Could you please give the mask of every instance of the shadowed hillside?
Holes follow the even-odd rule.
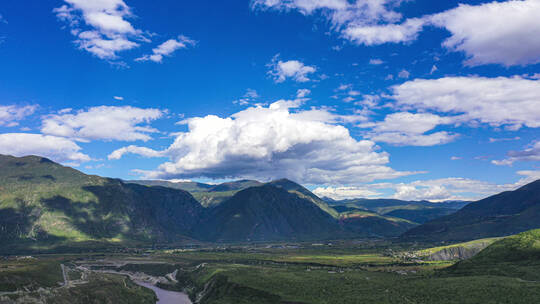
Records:
[[[507,191],[470,204],[453,214],[428,222],[405,233],[402,237],[405,240],[434,241],[464,241],[482,238],[511,235],[532,229],[540,228],[540,179],[513,191]]]
[[[198,226],[198,235],[201,239],[221,241],[257,241],[280,240],[320,239],[339,236],[341,231],[337,221],[311,201],[289,192],[284,189],[276,187],[271,184],[266,184],[262,186],[248,188],[237,193],[229,199],[213,209],[203,218]]]

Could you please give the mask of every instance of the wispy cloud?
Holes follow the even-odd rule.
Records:
[[[170,56],[176,51],[180,49],[184,49],[188,47],[188,46],[192,46],[196,44],[196,41],[192,40],[185,36],[181,35],[176,39],[170,39],[164,42],[157,47],[152,50],[152,54],[144,55],[134,60],[139,61],[152,61],[157,63],[161,63],[164,56]]]
[[[19,121],[33,114],[38,106],[36,105],[21,106],[15,105],[10,105],[4,106],[0,105],[0,126],[14,127],[19,125]]]
[[[149,134],[158,132],[157,130],[148,125],[148,123],[162,117],[165,112],[158,109],[145,109],[128,106],[119,107],[113,106],[101,106],[97,107],[92,107],[86,110],[80,110],[72,114],[70,111],[59,114],[48,115],[43,118],[41,132],[46,134],[65,137],[80,141],[103,140],[135,141],[138,140],[146,141],[151,139]]]
[[[509,166],[516,162],[521,161],[540,161],[540,140],[535,142],[531,143],[528,147],[521,151],[509,151],[507,154],[507,158],[502,160],[493,160],[492,163],[496,165],[505,165]]]

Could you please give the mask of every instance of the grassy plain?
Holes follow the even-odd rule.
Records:
[[[32,259],[8,259],[0,262],[0,294],[15,290],[27,290],[35,294],[38,286],[53,290],[48,296],[59,299],[56,303],[65,303],[68,298],[74,303],[105,303],[120,296],[131,301],[117,300],[113,303],[154,303],[153,293],[134,284],[125,276],[92,272],[92,276],[85,278],[89,283],[65,288],[58,288],[63,279],[59,264],[91,268],[102,263],[103,268],[117,271],[140,272],[163,278],[168,274],[175,272],[174,280],[162,281],[157,286],[166,289],[184,291],[201,303],[293,303],[297,304],[356,303],[536,303],[540,297],[540,282],[531,280],[531,273],[540,273],[537,253],[536,233],[533,238],[526,236],[501,243],[497,242],[485,251],[494,253],[462,262],[427,262],[402,259],[397,251],[405,249],[386,243],[283,244],[210,248],[195,250],[161,250],[126,253],[98,253],[92,254],[36,256]],[[521,248],[529,260],[520,264],[510,260],[493,263],[492,258],[500,258],[502,248]],[[513,264],[523,271],[503,271]],[[70,273],[70,278],[81,278],[77,273]],[[466,263],[478,264],[478,268],[472,267]]]

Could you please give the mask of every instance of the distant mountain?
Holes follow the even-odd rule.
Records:
[[[401,209],[397,209],[383,214],[389,216],[405,219],[419,224],[422,224],[427,222],[456,212],[456,209],[447,208],[425,207],[418,207],[409,209],[405,208]]]
[[[341,213],[339,220],[343,228],[351,232],[356,236],[363,237],[376,237],[380,238],[393,237],[397,237],[411,228],[418,225],[415,223],[404,219],[381,215],[375,213],[363,211],[356,211],[348,211]]]
[[[484,238],[510,235],[536,228],[540,228],[540,179],[513,191],[504,192],[470,204],[453,214],[428,222],[405,233],[402,237],[405,240],[432,241],[463,241]]]
[[[143,185],[148,186],[160,186],[165,187],[182,190],[190,192],[202,192],[207,191],[215,186],[213,185],[188,181],[174,182],[170,181],[158,180],[126,180],[125,183],[131,183]]]
[[[452,201],[436,203],[425,201],[406,201],[394,199],[350,199],[348,200],[335,201],[335,200],[327,201],[333,209],[338,212],[363,211],[370,212],[385,216],[404,219],[414,223],[421,224],[434,219],[451,214],[469,203],[461,201]]]
[[[261,185],[263,183],[253,180],[237,180],[239,181],[228,182],[213,186],[206,191],[211,192],[216,192],[237,191],[242,190],[247,188]]]
[[[289,240],[309,240],[339,237],[344,233],[337,221],[310,200],[293,193],[288,192],[285,188],[279,187],[271,183],[260,186],[248,188],[240,191],[230,198],[208,212],[197,226],[196,235],[202,239],[212,241],[266,241]]]
[[[463,201],[448,201],[435,203],[427,201],[407,201],[395,199],[349,199],[347,200],[331,201],[328,203],[332,206],[350,206],[378,213],[383,214],[396,210],[406,209],[410,210],[414,208],[421,209],[418,207],[439,208],[459,210],[471,202]]]
[[[92,243],[125,245],[173,242],[185,240],[203,210],[201,206],[188,192],[164,187],[150,187],[134,184],[126,184],[119,180],[84,174],[74,169],[60,165],[42,157],[32,156],[18,158],[10,156],[0,155],[0,234],[1,250],[32,247],[44,250],[58,246],[88,246]]]

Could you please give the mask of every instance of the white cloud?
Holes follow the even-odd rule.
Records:
[[[386,43],[406,43],[417,39],[419,33],[427,26],[441,27],[449,31],[452,35],[442,43],[448,50],[464,52],[468,58],[464,64],[473,66],[487,64],[500,64],[508,66],[533,64],[540,62],[540,40],[531,38],[540,36],[540,24],[537,19],[540,14],[540,2],[536,0],[523,0],[495,1],[478,5],[461,4],[456,8],[430,15],[402,20],[402,16],[393,10],[403,1],[393,0],[358,0],[354,1],[338,0],[254,0],[253,9],[287,11],[296,10],[305,15],[311,15],[318,12],[324,17],[328,18],[332,25],[332,29],[340,33],[343,38],[360,45],[376,45]]]
[[[411,41],[416,39],[418,35],[426,22],[422,19],[413,18],[407,20],[401,24],[369,25],[350,25],[342,31],[342,36],[350,41],[359,45],[368,45],[366,46],[377,45],[387,43],[402,43]]]
[[[452,35],[442,44],[450,50],[465,52],[468,58],[466,64],[473,66],[488,64],[501,64],[506,66],[523,65],[531,64],[540,62],[540,40],[531,37],[540,37],[540,23],[537,18],[540,14],[540,0],[527,0],[523,1],[511,1],[486,3],[476,6],[462,4],[458,7],[431,17],[431,21],[434,25],[446,28]]]
[[[256,99],[260,97],[256,90],[248,88],[246,91],[246,92],[244,96],[245,97],[249,98]]]
[[[511,151],[507,153],[508,158],[501,160],[493,160],[492,163],[496,165],[511,165],[517,161],[540,161],[540,141],[537,141],[530,144],[529,147],[521,151]]]
[[[124,97],[120,96],[113,96],[114,99],[119,101],[123,101],[124,99]]]
[[[352,84],[340,84],[340,86],[335,90],[338,91],[343,91],[348,90],[352,88]]]
[[[449,159],[454,160],[461,160],[462,158],[463,157],[453,156]]]
[[[312,14],[314,11],[322,9],[341,10],[346,9],[349,5],[346,0],[307,0],[303,1],[293,0],[256,0],[252,2],[252,8],[258,8],[262,9],[271,8],[279,10],[284,10],[297,9],[303,14]]]
[[[380,65],[384,63],[384,61],[380,59],[370,59],[369,64],[372,65]]]
[[[376,142],[383,142],[399,146],[431,146],[444,144],[452,141],[458,137],[459,135],[451,133],[444,131],[434,133],[426,134],[403,133],[397,132],[372,133],[368,133],[367,137]]]
[[[383,194],[369,189],[369,187],[362,188],[360,187],[319,187],[315,189],[314,188],[313,193],[320,197],[327,197],[335,200],[339,200],[359,198],[367,198],[376,196],[377,198]]]
[[[433,65],[430,71],[430,75],[431,74],[435,73],[438,69],[436,65]]]
[[[148,41],[144,33],[140,30],[134,28],[128,19],[132,17],[131,9],[127,6],[123,0],[97,0],[93,1],[81,0],[64,0],[66,4],[53,10],[59,19],[68,23],[71,28],[71,32],[76,38],[75,42],[79,48],[87,51],[101,59],[112,60],[119,58],[117,53],[138,47],[140,45],[136,41]]]
[[[449,117],[442,117],[434,114],[426,113],[419,113],[400,112],[387,115],[383,121],[364,125],[372,128],[375,132],[398,132],[418,134],[422,134],[429,131],[442,124],[449,124],[453,122],[453,119]]]
[[[449,178],[430,180],[416,181],[406,184],[400,184],[390,185],[396,190],[392,198],[407,200],[428,200],[433,201],[456,200],[476,200],[505,191],[510,191],[518,188],[539,178],[540,176],[540,171],[518,171],[517,175],[524,176],[515,183],[501,184],[495,184],[478,180],[463,178]],[[379,187],[387,186],[389,185],[379,185]]]
[[[404,69],[402,70],[398,73],[398,77],[401,78],[402,78],[406,79],[410,77],[410,72]]]
[[[460,114],[460,120],[471,123],[484,123],[494,126],[502,126],[514,130],[518,129],[523,125],[533,128],[540,127],[540,81],[527,79],[519,77],[503,77],[491,78],[472,76],[468,77],[448,77],[437,79],[418,79],[398,85],[392,87],[393,94],[390,98],[395,99],[398,106],[429,110],[446,113]]]
[[[242,98],[233,101],[234,104],[245,105],[251,104],[251,103],[255,101],[260,97],[256,90],[248,88]]]
[[[170,56],[176,51],[180,49],[184,49],[191,45],[191,46],[197,43],[193,40],[192,40],[185,36],[181,35],[176,39],[170,39],[160,45],[152,50],[152,54],[143,56],[134,60],[139,61],[152,61],[157,63],[161,63],[164,56]]]
[[[417,34],[422,28],[425,22],[423,19],[410,19],[406,20],[402,23],[398,23],[402,18],[401,14],[394,10],[403,1],[399,0],[358,0],[354,1],[340,0],[256,0],[252,2],[252,8],[256,10],[272,10],[285,11],[296,10],[305,15],[311,15],[319,13],[330,21],[334,30],[341,33],[342,37],[351,41],[357,44],[372,45],[390,42],[406,42],[416,39]]]
[[[304,98],[309,95],[311,94],[311,90],[307,89],[299,89],[296,94],[296,98]]]
[[[395,22],[401,19],[401,15],[391,9],[399,4],[402,0],[360,0],[356,1],[338,0],[256,0],[252,2],[252,8],[256,10],[265,10],[269,9],[281,11],[285,11],[296,10],[305,15],[311,15],[318,12],[329,18],[334,27],[338,28],[344,25],[350,24],[367,23],[375,23],[379,21],[391,22]]]
[[[157,109],[145,109],[126,106],[121,107],[113,106],[100,106],[98,107],[92,107],[87,110],[81,110],[74,114],[49,115],[44,117],[41,131],[45,134],[60,136],[86,141],[89,140],[111,140],[130,141],[141,140],[146,141],[152,138],[147,134],[159,132],[146,124],[163,116],[164,111]]]
[[[14,127],[18,125],[18,122],[28,116],[33,114],[37,108],[37,105],[23,106],[18,106],[14,105],[4,106],[0,105],[0,126]]]
[[[420,200],[437,201],[446,200],[452,198],[452,196],[448,190],[444,187],[440,185],[434,185],[426,187],[418,188],[413,185],[406,185],[402,184],[396,186],[396,192],[393,197],[394,198],[404,200]]]
[[[369,108],[377,108],[381,98],[379,95],[371,95],[367,94],[362,96],[363,99],[361,101],[354,103],[357,105],[363,106]]]
[[[428,200],[433,202],[437,202],[449,200],[466,200],[471,201],[478,200],[505,191],[511,191],[540,178],[540,171],[534,171],[520,171],[516,172],[521,178],[514,183],[500,184],[496,184],[484,181],[465,178],[447,178],[428,180],[419,180],[408,183],[383,183],[367,184],[350,187],[319,187],[314,191],[317,195],[326,196],[335,199],[346,199],[366,197],[373,198],[391,198],[403,200]]]
[[[511,141],[520,140],[521,138],[517,136],[516,137],[508,138],[489,138],[489,142],[491,143],[500,142]]]
[[[443,131],[429,134],[425,134],[439,125],[454,123],[454,119],[450,117],[442,117],[434,114],[426,113],[419,113],[400,112],[387,115],[383,121],[364,123],[358,126],[362,128],[372,128],[365,136],[376,142],[383,142],[395,145],[420,146],[432,146],[447,143],[455,139],[458,135]]]
[[[116,160],[120,159],[126,154],[135,154],[150,158],[153,157],[162,157],[165,153],[161,151],[157,151],[149,148],[130,145],[131,146],[123,147],[114,151],[108,155],[108,159],[111,160]]]
[[[0,154],[6,154],[20,157],[28,155],[35,155],[44,156],[59,162],[84,162],[92,160],[89,156],[80,152],[81,148],[74,142],[65,138],[47,135],[23,133],[5,133],[0,135]]]
[[[282,61],[279,59],[279,55],[276,55],[268,66],[272,69],[267,73],[274,77],[275,82],[279,83],[283,82],[287,79],[290,78],[298,82],[306,82],[311,80],[307,76],[313,73],[316,71],[316,67],[312,66],[307,66],[303,63],[297,60]]]
[[[267,107],[252,107],[234,114],[226,118],[211,115],[184,120],[190,131],[180,133],[172,145],[160,154],[167,156],[172,160],[159,166],[158,170],[145,174],[150,178],[193,178],[197,177],[218,178],[256,178],[264,180],[275,178],[287,177],[302,183],[315,184],[330,184],[357,183],[379,179],[387,179],[410,174],[412,172],[398,172],[388,167],[388,155],[384,152],[377,152],[375,144],[371,141],[364,140],[358,141],[351,137],[348,130],[337,122],[358,119],[357,117],[342,117],[323,110],[291,111],[291,107],[299,106],[299,101],[278,101]]]

